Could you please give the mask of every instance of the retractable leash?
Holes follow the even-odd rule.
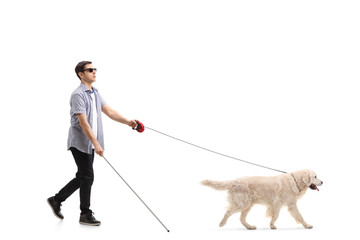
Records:
[[[139,131],[137,132],[142,133],[145,129],[144,125],[139,121],[137,120],[135,120],[137,124],[136,127],[132,128],[134,130]]]
[[[187,144],[201,149],[218,155],[229,158],[239,161],[256,166],[271,170],[283,173],[287,173],[287,172],[279,170],[262,165],[247,161],[234,157],[217,152],[200,146],[183,140],[164,133],[154,129],[147,126],[146,128],[150,130],[168,137]],[[138,131],[139,132],[143,132],[145,128],[145,126],[141,123],[138,120],[137,122],[138,124],[136,128],[133,128],[133,129]],[[137,129],[138,127],[139,129],[139,130]]]

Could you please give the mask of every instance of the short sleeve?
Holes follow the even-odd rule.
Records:
[[[107,104],[106,102],[100,94],[98,94],[101,104],[101,108]]]
[[[71,115],[82,113],[86,114],[86,108],[84,99],[78,94],[73,94],[71,97],[70,101],[71,111]]]

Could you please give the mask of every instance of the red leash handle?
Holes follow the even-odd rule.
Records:
[[[142,133],[145,129],[144,125],[139,121],[137,120],[135,120],[137,124],[135,128],[132,129],[135,130],[139,132],[140,133]]]

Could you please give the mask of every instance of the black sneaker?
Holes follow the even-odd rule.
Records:
[[[62,220],[63,218],[64,220],[64,217],[61,212],[61,203],[56,202],[54,198],[55,197],[51,197],[47,199],[47,201],[53,212],[55,216]]]
[[[101,224],[101,222],[95,219],[94,214],[95,213],[91,212],[89,213],[81,214],[80,217],[79,223],[85,225],[96,226],[100,226]]]

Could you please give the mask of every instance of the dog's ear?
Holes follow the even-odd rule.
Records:
[[[312,182],[311,179],[311,175],[310,171],[306,170],[303,170],[302,178],[303,184],[304,182],[306,186],[310,186]]]
[[[291,181],[291,186],[295,193],[298,193],[306,189],[310,186],[310,175],[309,171],[305,170],[301,170],[291,173],[294,182]]]

